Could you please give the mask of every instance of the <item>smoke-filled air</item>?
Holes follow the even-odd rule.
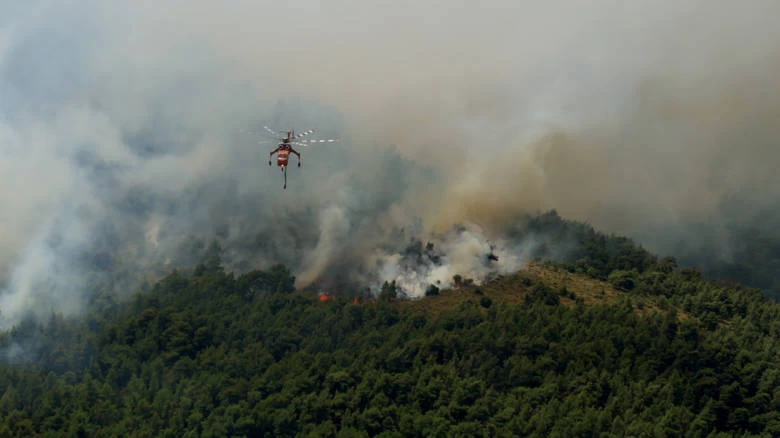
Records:
[[[412,1],[376,2],[348,1],[160,1],[102,2],[43,1],[6,2],[0,8],[0,317],[5,328],[27,314],[79,314],[90,286],[130,291],[151,276],[194,263],[199,242],[219,241],[227,268],[238,272],[282,262],[292,270],[299,288],[347,277],[374,289],[394,279],[409,296],[421,296],[428,284],[450,285],[455,273],[480,281],[490,274],[521,269],[535,241],[505,239],[501,230],[521,214],[552,209],[606,231],[627,234],[654,251],[680,251],[679,242],[708,247],[729,258],[733,247],[728,224],[745,222],[776,204],[780,190],[780,26],[780,3],[774,0],[734,1]],[[279,167],[267,165],[274,140],[263,133],[263,124],[278,131],[315,129],[310,138],[336,138],[340,141],[303,148],[301,168],[291,155],[286,191]],[[411,261],[408,246],[416,238],[422,246]],[[777,225],[776,213],[761,221]]]

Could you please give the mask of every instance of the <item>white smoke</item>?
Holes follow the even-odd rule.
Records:
[[[85,261],[79,259],[91,240],[95,225],[96,207],[82,204],[72,205],[63,204],[58,209],[59,214],[43,223],[27,245],[10,279],[7,292],[0,296],[0,327],[7,326],[17,322],[19,318],[31,313],[40,316],[55,312],[68,316],[76,314],[82,309],[84,296],[88,291],[91,281],[101,280],[87,276],[81,264]]]
[[[319,277],[328,266],[336,250],[342,247],[344,241],[349,238],[348,234],[351,227],[349,219],[342,208],[335,205],[331,205],[324,210],[320,216],[320,235],[316,246],[307,256],[304,262],[301,273],[296,278],[297,285],[307,285]]]
[[[537,245],[531,237],[519,243],[501,239],[489,239],[477,224],[467,223],[443,235],[432,237],[424,243],[418,240],[418,246],[413,245],[404,252],[389,253],[379,250],[371,258],[371,266],[376,266],[376,277],[371,286],[372,292],[377,293],[385,282],[389,283],[394,282],[397,288],[410,298],[419,298],[424,296],[429,287],[448,288],[455,286],[454,276],[458,275],[465,280],[472,280],[474,285],[479,285],[497,275],[509,274],[525,267],[531,259],[531,253]]]

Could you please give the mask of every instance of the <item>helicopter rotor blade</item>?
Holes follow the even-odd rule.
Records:
[[[273,136],[277,138],[282,139],[283,137],[278,133],[274,131],[268,127],[267,126],[263,126],[264,129]]]
[[[297,146],[303,147],[304,148],[308,148],[312,146],[312,145],[324,143],[331,143],[337,141],[336,139],[324,139],[322,140],[304,140],[297,142],[293,142],[290,144]]]
[[[314,144],[317,143],[331,143],[339,140],[337,139],[312,139],[310,140],[300,140],[300,143]]]
[[[310,130],[312,129],[296,134],[293,138],[297,138],[296,139],[310,134],[314,132],[314,130]]]

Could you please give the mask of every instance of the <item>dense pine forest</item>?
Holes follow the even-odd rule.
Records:
[[[393,284],[386,284],[378,296],[338,294],[327,300],[310,291],[295,291],[293,275],[281,264],[238,275],[225,270],[217,253],[188,271],[178,270],[128,300],[103,292],[94,293],[87,316],[71,321],[54,314],[46,321],[28,320],[0,336],[0,436],[214,437],[219,436],[431,436],[545,436],[779,436],[780,430],[780,306],[757,289],[708,279],[695,269],[681,268],[673,257],[657,257],[624,237],[604,235],[588,225],[564,220],[553,212],[536,216],[509,230],[512,236],[543,232],[550,238],[526,269],[479,286],[465,284],[454,289],[429,288],[429,297],[406,301]],[[571,242],[562,257],[554,257],[557,241]]]

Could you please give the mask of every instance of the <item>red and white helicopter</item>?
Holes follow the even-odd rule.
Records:
[[[272,166],[271,157],[277,153],[277,165],[281,170],[284,175],[284,190],[287,182],[286,171],[290,152],[294,154],[298,157],[298,167],[302,166],[300,153],[293,148],[293,146],[307,147],[316,143],[331,143],[337,141],[337,139],[324,139],[298,140],[299,138],[314,133],[311,129],[298,134],[294,134],[294,130],[287,131],[286,136],[283,136],[264,125],[264,129],[279,141],[277,148],[270,152],[268,165]],[[267,140],[262,140],[257,143],[265,143],[270,142]]]

